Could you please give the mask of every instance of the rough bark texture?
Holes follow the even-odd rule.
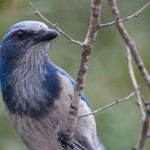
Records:
[[[101,4],[102,0],[92,0],[92,10],[91,15],[90,24],[87,36],[86,37],[84,44],[83,42],[83,46],[82,57],[80,63],[78,74],[76,82],[76,87],[75,85],[74,93],[72,97],[72,102],[70,108],[68,123],[68,125],[66,129],[67,133],[72,137],[74,133],[74,131],[78,118],[78,112],[79,102],[81,98],[81,94],[84,87],[85,82],[89,64],[90,60],[90,56],[95,39],[98,31],[98,26],[100,23],[100,16]]]

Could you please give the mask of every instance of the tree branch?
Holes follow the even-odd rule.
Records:
[[[150,88],[150,77],[148,73],[148,72],[145,67],[142,60],[141,59],[139,55],[135,45],[134,43],[128,34],[125,28],[121,22],[117,23],[116,24],[116,25],[120,33],[126,44],[127,44],[131,51],[133,57],[140,72],[148,87]],[[116,21],[117,19],[118,21],[119,16],[119,12],[117,7],[116,0],[108,0],[110,6],[112,10],[113,15]],[[149,6],[150,4],[148,3],[149,4],[145,5],[144,9],[138,11],[141,12],[145,9],[145,8]]]
[[[146,8],[150,6],[150,2],[147,3],[147,4],[142,7],[142,8],[132,15],[125,18],[121,19],[118,18],[118,19],[112,22],[105,24],[103,24],[99,25],[99,28],[101,28],[109,26],[122,22],[126,21],[135,17],[138,17],[139,14],[143,12]]]
[[[137,99],[137,103],[139,107],[141,115],[142,115],[142,119],[144,119],[145,114],[142,103],[140,92],[137,82],[135,76],[132,64],[131,55],[131,53],[129,47],[127,47],[127,58],[128,64],[129,72],[131,79],[131,80],[136,91]]]
[[[74,89],[74,93],[72,97],[72,102],[70,106],[70,109],[68,122],[66,130],[69,136],[71,137],[73,136],[76,125],[78,118],[78,114],[79,102],[81,98],[81,94],[84,87],[85,82],[86,78],[86,76],[88,69],[90,58],[90,56],[95,39],[98,31],[98,28],[96,28],[100,23],[100,13],[102,0],[92,0],[92,9],[90,23],[88,31],[83,47],[82,57],[80,62],[79,69],[76,81],[76,85]]]
[[[73,43],[78,45],[83,46],[83,43],[82,43],[78,41],[73,40],[70,36],[69,36],[62,30],[58,27],[58,23],[55,24],[50,21],[43,16],[33,5],[30,1],[31,0],[27,0],[32,8],[33,8],[34,12],[33,13],[37,15],[41,18],[47,23],[53,27],[63,35],[69,40],[68,43],[68,44]]]
[[[146,105],[146,114],[143,121],[142,122],[142,126],[139,138],[136,148],[133,148],[133,150],[144,150],[144,147],[147,139],[150,126],[150,105]]]
[[[122,37],[127,45],[130,49],[133,57],[140,72],[148,87],[150,87],[150,77],[140,57],[138,53],[134,43],[128,34],[122,23],[120,22],[121,23],[116,23],[116,25]],[[137,145],[135,149],[134,147],[133,150],[144,150],[144,148],[148,134],[148,133],[150,126],[150,105],[146,105],[146,113],[142,121],[142,128],[140,134],[139,140]],[[117,7],[116,0],[108,0],[110,6],[112,10],[113,15],[116,20],[119,18],[119,12]],[[136,82],[132,83],[135,84],[135,83]],[[139,11],[141,11],[140,9]]]
[[[136,94],[134,92],[132,93],[126,97],[122,99],[119,99],[118,101],[118,99],[112,103],[105,106],[97,110],[92,112],[93,113],[86,114],[79,116],[79,119],[83,117],[85,117],[96,113],[104,110],[114,105],[127,100]]]

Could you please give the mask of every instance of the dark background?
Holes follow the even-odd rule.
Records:
[[[100,108],[116,100],[116,99],[125,97],[134,91],[134,89],[129,76],[127,62],[125,58],[126,54],[126,46],[114,25],[110,27],[102,28],[99,32],[94,46],[85,87],[84,92],[89,100],[93,110]],[[95,115],[96,118],[98,131],[101,139],[107,150],[129,150],[137,144],[141,126],[141,117],[136,102],[136,96],[127,101],[116,105]],[[91,0],[34,0],[33,3],[43,15],[54,23],[58,22],[60,28],[62,29],[75,40],[84,41],[88,30],[91,8]],[[8,30],[12,25],[18,22],[26,20],[33,20],[42,21],[39,17],[33,14],[30,5],[24,0],[0,0],[0,42]],[[49,55],[53,62],[65,70],[75,79],[76,79],[82,48],[73,44],[67,45],[68,40],[61,35],[51,43],[51,49]],[[125,22],[124,24],[130,35],[135,42],[140,55],[144,62],[144,63],[150,73],[150,50],[149,46],[150,42],[150,8],[147,8],[139,17]],[[0,150],[25,150],[25,148],[13,129],[9,122],[0,101]],[[149,1],[147,0],[118,0],[118,6],[121,14],[121,18],[126,17],[134,13]],[[138,70],[133,62],[137,80],[141,87],[141,94],[144,96],[145,100],[150,100],[150,91],[144,83]],[[102,5],[101,22],[105,23],[113,21],[111,11],[106,0],[104,0]],[[147,139],[146,150],[150,150],[150,139]]]

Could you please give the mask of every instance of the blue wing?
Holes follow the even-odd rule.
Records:
[[[58,70],[60,73],[68,78],[73,86],[74,88],[75,86],[75,82],[69,74],[63,70],[58,68]],[[84,94],[83,92],[81,95],[82,101],[83,99],[91,110],[91,107],[85,95]]]

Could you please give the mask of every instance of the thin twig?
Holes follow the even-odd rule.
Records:
[[[33,13],[37,15],[41,18],[46,22],[52,26],[56,29],[62,34],[69,40],[68,43],[68,44],[73,43],[78,45],[83,46],[83,43],[82,43],[78,41],[73,40],[73,39],[69,36],[62,30],[58,27],[58,23],[55,24],[50,21],[43,16],[33,5],[30,1],[31,0],[27,0],[32,8],[33,8],[34,12]]]
[[[137,99],[137,103],[139,107],[141,115],[142,115],[142,119],[144,119],[145,114],[142,103],[140,92],[137,82],[135,77],[134,70],[132,65],[131,54],[129,47],[127,47],[127,58],[128,64],[129,72],[131,79],[131,80],[136,91]]]
[[[122,99],[119,99],[118,101],[118,99],[112,103],[105,106],[97,110],[90,113],[79,116],[79,118],[86,117],[90,115],[92,115],[96,113],[104,110],[114,105],[127,100],[136,94],[134,92],[132,93],[126,97]]]
[[[104,24],[99,25],[99,28],[101,28],[113,25],[117,23],[123,22],[133,18],[136,17],[138,17],[139,14],[143,12],[146,8],[150,6],[150,2],[147,3],[147,4],[142,7],[142,8],[132,15],[125,18],[121,19],[118,20],[118,19],[112,22]]]
[[[116,25],[122,37],[127,45],[130,49],[133,57],[140,72],[148,87],[150,88],[150,74],[149,76],[148,72],[145,67],[142,60],[141,59],[139,55],[135,45],[134,43],[128,34],[128,33],[122,23],[120,22],[118,23],[117,21]],[[108,0],[110,6],[112,10],[113,15],[115,19],[116,21],[118,17],[119,19],[119,11],[117,7],[116,0]],[[141,10],[140,8],[139,13],[143,11],[144,9],[150,5],[148,2],[146,6],[145,4],[145,7]]]

